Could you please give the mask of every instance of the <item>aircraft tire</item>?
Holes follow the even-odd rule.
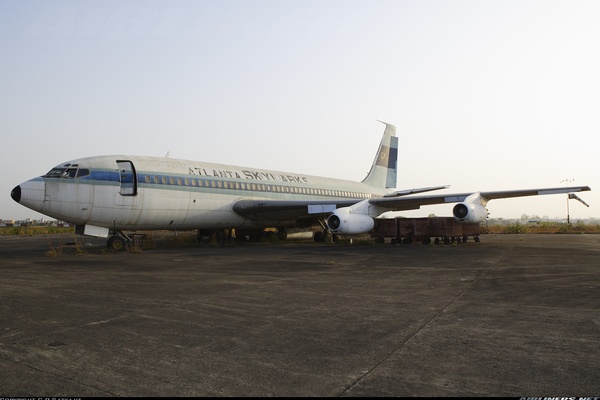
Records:
[[[277,234],[276,233],[272,231],[269,231],[265,233],[265,235],[264,239],[267,241],[272,242],[276,240],[277,236]]]
[[[107,244],[108,249],[113,250],[120,251],[124,250],[126,246],[126,242],[125,239],[117,235],[113,235],[115,236],[112,236],[108,239]]]
[[[316,231],[314,234],[313,238],[314,242],[319,243],[321,243],[325,242],[325,237],[326,237],[325,233],[320,231]]]
[[[286,240],[287,238],[287,229],[283,228],[279,228],[278,230],[277,228],[277,238],[280,240]]]

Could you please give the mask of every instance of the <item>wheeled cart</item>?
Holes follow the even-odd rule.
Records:
[[[385,242],[385,238],[390,238],[391,244],[409,244],[417,242],[424,244],[428,244],[432,243],[439,244],[446,244],[467,242],[469,237],[472,237],[475,242],[479,242],[480,228],[480,223],[461,223],[457,221],[452,217],[432,217],[430,218],[405,218],[383,219],[376,219],[375,227],[370,234],[377,242],[381,243]]]

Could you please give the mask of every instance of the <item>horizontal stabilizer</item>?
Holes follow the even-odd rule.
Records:
[[[450,185],[445,185],[443,186],[430,187],[422,188],[416,188],[405,190],[396,191],[385,195],[382,197],[395,197],[404,196],[417,193],[421,193],[438,190],[450,188]]]

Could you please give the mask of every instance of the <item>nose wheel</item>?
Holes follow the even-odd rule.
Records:
[[[127,246],[127,241],[122,237],[118,235],[114,235],[109,238],[107,242],[107,248],[111,250],[120,251],[124,250]]]
[[[133,238],[126,234],[121,231],[115,231],[111,237],[107,241],[107,249],[117,251],[122,251],[128,247],[133,244]]]

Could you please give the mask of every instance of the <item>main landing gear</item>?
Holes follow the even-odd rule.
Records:
[[[338,241],[339,239],[338,235],[334,234],[333,234],[327,230],[323,230],[325,231],[318,231],[314,232],[313,238],[314,242],[319,243],[329,242],[329,240],[334,243]]]
[[[336,243],[339,239],[338,235],[331,232],[327,226],[325,218],[322,217],[317,220],[322,229],[321,231],[315,231],[313,237],[314,242],[319,243],[327,242],[330,243]]]

